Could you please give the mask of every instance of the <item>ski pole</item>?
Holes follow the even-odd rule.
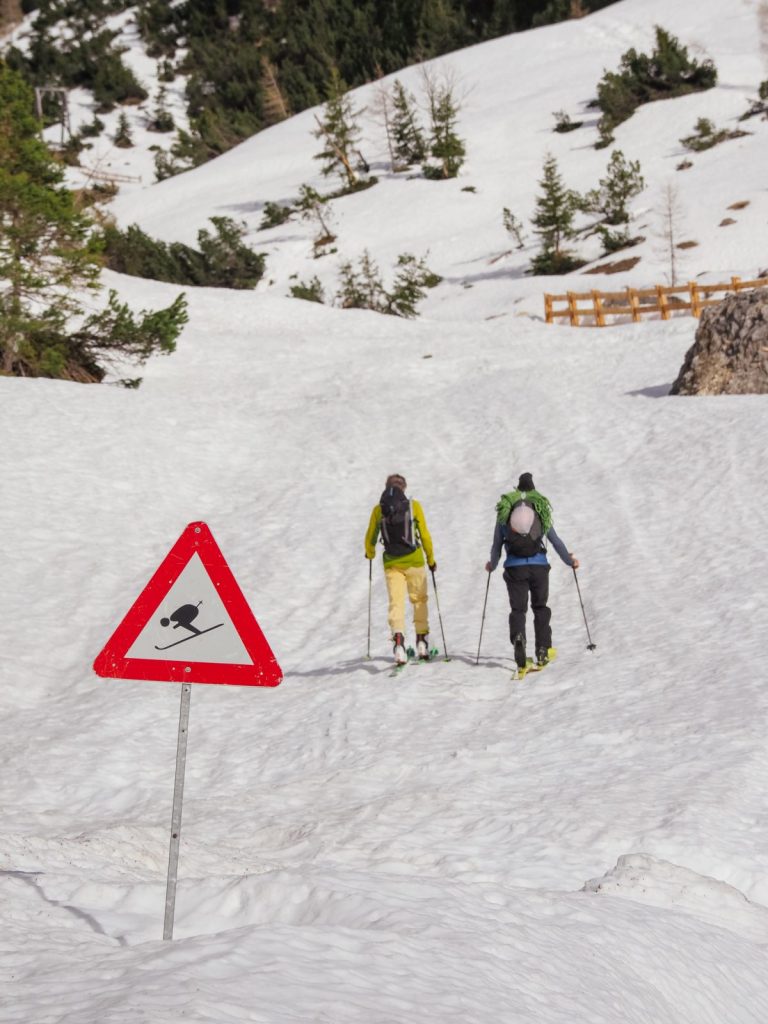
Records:
[[[587,649],[591,651],[596,648],[596,644],[592,642],[585,611],[577,575],[575,567],[572,567],[582,612],[585,624],[588,640]]]
[[[435,595],[436,606],[437,608],[440,625],[444,654],[444,661],[451,661],[447,651],[439,602],[438,591],[436,582],[434,569],[430,569]]]
[[[486,613],[486,608],[488,597],[490,583],[491,573],[487,571],[487,583],[483,608],[481,625],[480,636],[478,644],[478,648],[476,661],[476,665],[479,664],[480,651]]]
[[[372,560],[369,559],[369,580],[368,603],[368,620],[367,643],[367,652],[366,656],[369,661],[372,654],[370,654],[371,633],[371,606],[372,584]]]

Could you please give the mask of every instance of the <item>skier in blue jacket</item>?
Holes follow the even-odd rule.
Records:
[[[526,667],[526,620],[529,592],[534,621],[536,663],[540,666],[547,665],[552,650],[551,611],[548,606],[549,575],[550,567],[547,557],[545,539],[551,542],[562,561],[576,570],[580,564],[553,529],[551,506],[547,498],[536,490],[530,472],[520,476],[516,490],[503,496],[496,507],[497,515],[489,561],[484,566],[489,574],[496,569],[504,546],[506,552],[503,577],[507,587],[511,611],[509,616],[510,640],[514,648],[515,662],[520,669]]]

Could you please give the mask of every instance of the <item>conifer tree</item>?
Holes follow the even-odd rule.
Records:
[[[385,312],[405,318],[411,319],[417,317],[417,305],[426,295],[426,288],[431,287],[438,283],[440,278],[429,270],[424,258],[416,259],[413,255],[405,253],[398,256],[396,277],[392,289],[388,294]]]
[[[337,172],[348,187],[353,187],[357,181],[357,175],[353,165],[356,146],[360,136],[360,130],[355,120],[362,111],[355,110],[347,89],[336,68],[332,72],[328,88],[328,99],[323,110],[322,119],[316,117],[318,127],[312,134],[323,142],[323,150],[315,158],[323,161],[322,174],[327,175]]]
[[[149,121],[147,126],[148,130],[160,133],[165,133],[173,131],[175,127],[174,117],[167,107],[167,91],[163,85],[158,91],[155,110]]]
[[[337,238],[332,229],[333,211],[316,190],[307,185],[302,185],[299,190],[299,197],[295,204],[302,220],[315,224],[317,231],[313,240],[313,247],[315,258],[326,254],[326,247],[332,244]]]
[[[183,296],[168,309],[144,315],[138,320],[111,295],[106,310],[82,319],[84,295],[99,288],[100,244],[87,217],[77,207],[73,195],[63,185],[63,172],[38,136],[33,93],[20,77],[0,60],[0,373],[7,375],[56,377],[82,381],[101,381],[105,372],[101,362],[104,352],[121,352],[142,360],[155,351],[170,351],[186,317]]]
[[[541,239],[541,249],[531,263],[532,272],[538,274],[550,274],[565,273],[580,264],[563,246],[575,237],[573,221],[580,204],[579,194],[566,188],[559,173],[556,160],[552,154],[548,154],[544,160],[543,177],[539,184],[544,193],[536,197],[536,213],[532,220],[534,231]]]
[[[391,134],[394,169],[405,168],[413,164],[421,163],[426,158],[426,146],[422,129],[419,124],[414,97],[404,87],[399,80],[395,80],[393,88]]]
[[[423,171],[427,177],[446,179],[456,177],[463,163],[466,152],[464,144],[456,132],[456,128],[460,106],[456,93],[454,81],[448,73],[440,79],[424,70],[423,76],[430,120],[429,154],[440,163],[438,168],[426,164]]]
[[[503,210],[503,223],[505,228],[514,239],[518,249],[523,249],[525,242],[525,237],[523,231],[523,226],[519,219],[506,206]]]
[[[645,183],[641,173],[639,161],[627,161],[621,150],[613,150],[608,164],[605,177],[599,181],[599,188],[587,193],[584,199],[584,208],[599,215],[597,230],[603,241],[606,251],[611,252],[623,247],[630,241],[628,229],[630,215],[627,206],[629,201],[643,191]]]
[[[340,267],[340,284],[336,299],[341,308],[362,308],[382,312],[386,311],[387,299],[379,268],[366,249],[360,260],[359,270],[355,270],[350,261],[343,262]]]
[[[113,139],[115,146],[122,148],[131,148],[134,144],[131,133],[129,121],[126,113],[122,111],[119,116],[118,123],[115,135]]]

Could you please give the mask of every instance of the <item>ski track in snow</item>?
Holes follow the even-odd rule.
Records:
[[[140,391],[0,378],[2,502],[3,584],[0,608],[0,921],[0,1022],[113,1024],[142,1021],[489,1024],[765,1024],[768,893],[765,655],[766,569],[765,398],[668,398],[696,325],[690,318],[581,331],[541,324],[541,291],[570,285],[518,277],[508,260],[460,289],[467,268],[505,245],[497,223],[501,206],[530,203],[543,147],[579,147],[541,127],[563,99],[537,87],[567,52],[582,91],[658,21],[716,57],[722,87],[666,105],[663,139],[645,107],[616,133],[657,184],[680,157],[671,142],[713,109],[740,112],[760,77],[752,7],[738,8],[717,33],[724,6],[625,1],[595,16],[538,32],[539,78],[522,59],[531,37],[509,37],[453,56],[469,78],[485,75],[482,95],[519,95],[519,170],[510,177],[490,105],[469,124],[472,160],[489,162],[479,200],[496,220],[481,223],[430,183],[390,181],[344,203],[346,244],[364,247],[378,229],[381,266],[406,243],[388,221],[412,224],[412,247],[441,216],[446,234],[434,247],[435,268],[447,276],[416,323],[282,298],[310,236],[282,246],[267,232],[276,283],[247,294],[188,289],[191,318],[174,356],[151,360]],[[207,521],[286,674],[278,689],[193,686],[175,940],[161,943],[179,692],[175,685],[96,679],[90,664],[186,524]],[[492,577],[479,666],[475,666],[495,502],[527,470],[553,501],[556,529],[582,562],[579,578],[596,651],[590,654],[572,573],[552,554],[551,601],[558,660],[542,673],[512,684],[506,596],[500,570]],[[392,680],[381,563],[374,563],[372,660],[365,660],[368,582],[362,542],[371,509],[389,472],[402,471],[425,510],[435,545],[440,604],[451,661],[411,666]],[[273,179],[274,196],[288,197],[308,175],[307,112],[188,175],[117,200],[119,217],[177,238]],[[686,181],[700,272],[753,274],[764,249],[764,128],[756,124],[740,162],[723,146],[698,158]],[[726,246],[710,223],[713,182],[718,199],[752,197],[754,211]],[[138,308],[167,304],[179,288],[105,273],[105,281]],[[565,167],[571,187],[584,187],[608,157],[585,146]],[[431,639],[444,648],[430,583]],[[648,241],[643,272],[660,280]]]

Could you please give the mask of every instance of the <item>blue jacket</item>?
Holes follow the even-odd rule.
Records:
[[[503,544],[506,548],[508,527],[504,524],[497,523],[495,527],[489,561],[491,566],[490,571],[494,571],[499,562]],[[545,549],[530,558],[523,558],[510,555],[507,549],[507,556],[504,562],[504,568],[522,565],[533,564],[549,565]],[[551,526],[546,535],[546,539],[550,541],[563,562],[571,568],[572,561],[565,545]]]

